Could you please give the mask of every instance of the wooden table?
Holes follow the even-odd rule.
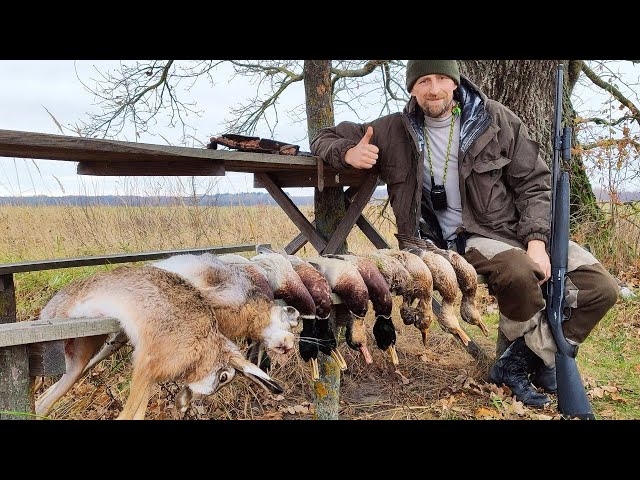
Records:
[[[300,235],[291,241],[284,249],[289,253],[295,253],[308,241],[320,253],[336,253],[356,223],[377,248],[389,248],[387,242],[365,218],[362,213],[378,183],[377,173],[354,170],[337,171],[325,164],[319,157],[280,155],[127,142],[8,130],[0,130],[0,156],[40,159],[46,159],[78,162],[77,173],[84,175],[111,176],[222,176],[229,172],[254,173],[254,187],[266,189],[300,231]],[[346,187],[350,187],[343,193],[347,210],[330,239],[326,239],[316,230],[315,223],[308,220],[282,189],[288,187],[316,187],[321,191],[326,187]]]

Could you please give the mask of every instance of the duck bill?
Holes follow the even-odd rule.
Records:
[[[331,357],[335,360],[339,367],[342,371],[346,371],[347,369],[347,364],[344,358],[340,352],[336,349],[335,349],[331,351]]]
[[[482,331],[485,336],[486,337],[490,336],[486,325],[481,321],[479,321],[478,325],[479,327]]]
[[[393,364],[395,366],[399,365],[399,361],[398,357],[397,352],[394,345],[390,345],[386,351],[390,356]]]
[[[470,338],[466,333],[465,331],[460,328],[455,328],[454,330],[454,334],[461,340],[465,347],[469,345]]]
[[[316,358],[311,358],[310,360],[311,376],[313,381],[317,381],[320,378],[319,371],[318,363]]]
[[[361,344],[359,348],[360,351],[364,357],[366,363],[368,364],[372,364],[373,360],[369,351],[367,347],[363,344]]]

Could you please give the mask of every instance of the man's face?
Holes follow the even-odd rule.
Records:
[[[415,83],[410,93],[416,97],[418,103],[427,116],[433,118],[439,118],[445,116],[451,112],[453,104],[453,93],[457,86],[453,79],[445,75],[435,74],[430,74],[419,78]]]

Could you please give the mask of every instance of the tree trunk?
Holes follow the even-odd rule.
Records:
[[[553,146],[552,138],[556,67],[558,63],[563,62],[565,66],[565,80],[563,109],[564,125],[573,125],[576,114],[570,101],[571,90],[576,81],[575,66],[572,62],[560,60],[499,60],[477,61],[460,61],[462,72],[489,97],[505,105],[520,117],[525,124],[532,139],[539,143],[542,156],[550,166]],[[571,184],[571,213],[573,218],[579,218],[582,223],[586,218],[595,220],[600,217],[595,198],[580,155],[572,155],[570,176]]]
[[[334,117],[330,70],[331,66],[331,60],[304,60],[304,78],[306,109],[308,128],[308,136],[310,142],[321,128],[333,126],[335,121]],[[313,392],[316,410],[315,419],[326,420],[338,419],[339,407],[340,369],[332,357],[326,356],[320,352],[319,361],[320,379],[313,384]],[[320,234],[328,240],[345,214],[345,208],[342,188],[324,188],[321,193],[316,187],[314,194],[314,200],[316,227]],[[333,324],[335,332],[336,321],[334,311],[339,315],[349,315],[342,309],[333,308],[329,321]],[[345,253],[347,248],[346,242],[338,253]]]

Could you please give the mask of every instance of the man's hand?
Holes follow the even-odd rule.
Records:
[[[375,165],[378,157],[379,147],[369,143],[373,135],[373,128],[369,126],[364,136],[356,146],[348,150],[345,155],[345,162],[357,169],[370,169]]]
[[[541,285],[550,278],[551,274],[551,270],[550,259],[545,249],[545,243],[540,240],[532,240],[528,242],[528,246],[527,253],[530,258],[539,265],[542,271],[544,272],[545,278],[537,284]]]

